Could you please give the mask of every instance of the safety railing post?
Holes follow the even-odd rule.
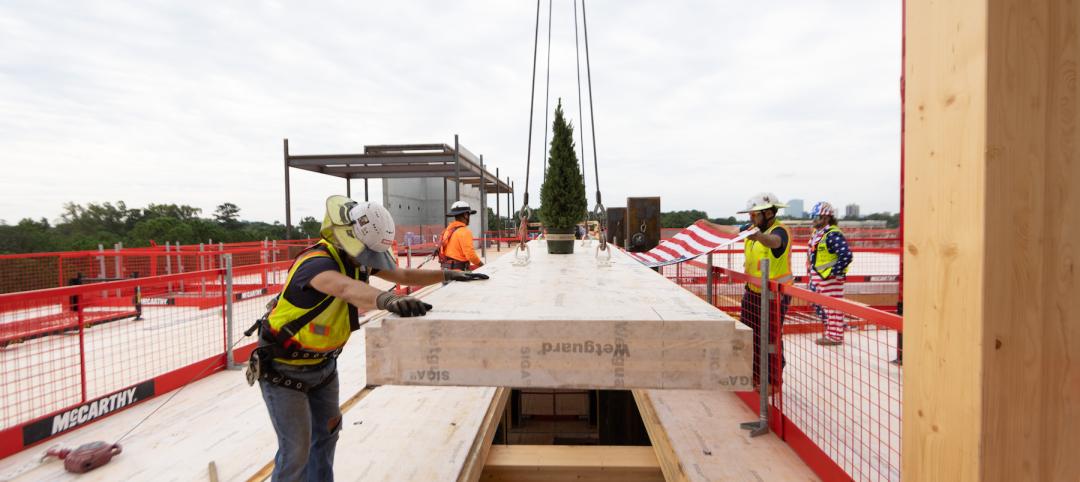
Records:
[[[223,254],[222,259],[224,266],[225,304],[225,344],[227,367],[229,369],[240,368],[235,362],[232,348],[233,346],[234,320],[233,305],[234,301],[233,286],[233,261],[232,254]]]
[[[169,241],[166,241],[165,248],[165,271],[167,275],[172,273],[172,267],[170,249],[171,245]],[[173,285],[171,281],[167,285],[167,294],[170,295],[173,293]]]
[[[711,252],[707,256],[707,269],[706,280],[707,292],[706,299],[709,304],[715,306],[714,289],[714,279],[713,256]]]
[[[112,245],[112,252],[115,257],[112,260],[113,270],[112,274],[113,278],[120,279],[124,277],[123,272],[121,272],[122,268],[120,265],[120,251],[123,250],[123,243],[117,243]],[[120,296],[120,291],[119,288],[116,292],[118,299]]]
[[[79,346],[79,357],[80,375],[81,397],[80,402],[86,402],[88,398],[87,385],[86,351],[85,334],[85,321],[84,312],[85,296],[80,301],[76,310],[78,326]]]
[[[183,261],[182,254],[182,248],[180,243],[177,240],[175,243],[176,252],[177,268],[177,273],[183,273],[184,271]],[[185,291],[185,283],[182,279],[179,283],[179,290],[181,293]]]
[[[205,247],[203,243],[199,243],[198,264],[198,271],[204,271],[206,267]],[[202,297],[206,297],[206,280],[204,276],[200,280],[200,292]]]
[[[763,259],[760,264],[761,271],[760,310],[758,325],[760,334],[757,341],[759,347],[759,420],[739,424],[742,429],[750,430],[751,437],[755,437],[769,432],[768,413],[769,371],[769,356],[773,350],[773,346],[770,342],[769,327],[770,323],[769,314],[769,259]]]
[[[105,265],[104,248],[102,244],[99,244],[98,247],[99,256],[98,257],[99,265],[99,269],[98,278],[106,278]]]

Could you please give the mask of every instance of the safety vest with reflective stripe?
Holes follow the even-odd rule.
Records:
[[[342,299],[334,298],[324,309],[295,335],[285,343],[290,347],[296,347],[300,350],[324,353],[332,352],[344,346],[351,334],[348,303]],[[282,293],[269,317],[269,322],[272,334],[276,335],[283,326],[318,307],[304,308],[291,304],[284,295],[285,290],[289,287],[295,273],[302,264],[311,259],[321,257],[330,257],[335,261],[340,273],[350,276],[336,248],[325,240],[321,240],[318,246],[300,255],[289,271]],[[321,363],[324,359],[292,359],[274,358],[278,362],[295,365],[308,365]],[[367,275],[358,268],[353,268],[352,279],[365,280]]]
[[[744,245],[745,261],[744,267],[746,274],[755,279],[761,279],[760,260],[769,259],[769,279],[785,284],[793,284],[793,278],[790,267],[790,259],[791,243],[790,232],[778,219],[772,226],[765,230],[763,234],[769,234],[778,229],[784,230],[788,235],[788,240],[785,244],[784,251],[780,257],[774,257],[772,249],[759,242],[751,240],[746,241]],[[754,292],[760,292],[760,288],[755,285],[748,283],[747,288]]]
[[[833,225],[823,233],[816,245],[811,247],[814,253],[814,257],[813,270],[819,274],[823,279],[827,279],[831,275],[833,268],[836,264],[839,257],[838,254],[829,253],[826,240],[830,233],[840,233],[842,236],[842,232],[837,226]]]

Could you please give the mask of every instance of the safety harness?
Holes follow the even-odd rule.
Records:
[[[438,254],[439,261],[442,268],[463,270],[467,269],[469,265],[468,261],[462,261],[451,258],[446,255],[446,249],[455,232],[465,226],[459,225],[450,230],[448,235],[443,238]]]
[[[272,384],[296,390],[305,393],[321,388],[335,379],[337,375],[336,370],[324,380],[314,385],[309,385],[285,375],[275,369],[272,363],[272,359],[309,360],[324,359],[323,363],[303,366],[308,369],[321,366],[326,362],[336,359],[343,347],[327,352],[317,352],[299,348],[296,342],[291,340],[300,331],[329,307],[334,298],[328,295],[308,312],[284,325],[275,334],[271,328],[269,318],[283,292],[269,301],[266,312],[244,333],[249,336],[258,330],[259,346],[251,353],[245,375],[249,385],[253,385],[258,380],[264,380]],[[306,252],[312,250],[326,250],[322,246],[316,245],[306,249],[298,256],[298,260]],[[350,328],[354,331],[359,328],[350,315]],[[367,275],[361,275],[362,281],[366,281]]]

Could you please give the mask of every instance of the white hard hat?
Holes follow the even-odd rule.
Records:
[[[476,214],[478,212],[472,208],[466,201],[457,201],[452,204],[450,211],[445,216],[455,216],[466,213],[472,214]]]
[[[389,212],[381,204],[370,202],[356,202],[345,196],[336,195],[328,198],[326,202],[327,209],[320,233],[323,237],[343,250],[360,265],[378,270],[393,270],[397,266],[390,251],[395,239],[395,224]]]
[[[760,192],[751,197],[747,202],[746,209],[742,211],[738,211],[738,213],[746,213],[758,211],[771,208],[783,208],[788,206],[780,202],[778,198],[775,194],[767,192]]]

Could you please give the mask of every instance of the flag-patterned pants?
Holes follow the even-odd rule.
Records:
[[[815,305],[815,309],[825,326],[825,338],[836,341],[843,341],[845,325],[844,312],[819,305]],[[822,279],[816,275],[811,275],[811,280],[809,284],[810,290],[832,298],[843,299],[845,279],[844,277],[835,277],[828,279]]]

